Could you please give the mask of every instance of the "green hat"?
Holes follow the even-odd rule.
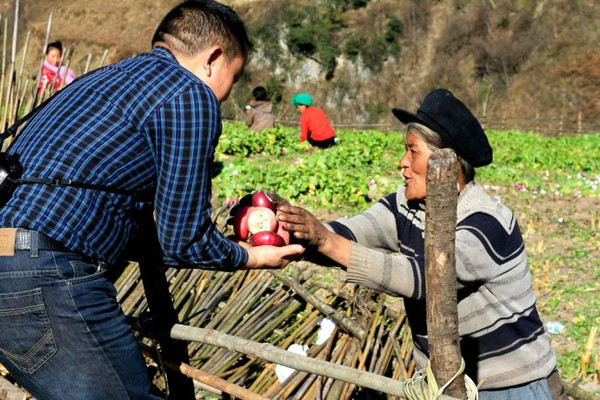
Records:
[[[309,94],[305,93],[300,93],[302,94],[297,94],[292,97],[292,105],[295,107],[299,106],[297,105],[302,105],[311,106],[313,102],[312,98]]]

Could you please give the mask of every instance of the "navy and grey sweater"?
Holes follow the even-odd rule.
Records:
[[[536,299],[533,289],[522,236],[513,213],[497,200],[486,194],[481,185],[472,182],[465,187],[458,199],[456,237],[456,264],[458,284],[458,314],[462,353],[467,365],[467,374],[476,382],[484,381],[482,389],[503,388],[522,384],[547,377],[556,366],[556,359],[550,345],[550,336],[544,329],[536,308]],[[347,274],[347,281],[359,284],[403,298],[415,345],[414,353],[418,368],[426,367],[428,349],[425,304],[424,230],[425,212],[423,203],[407,202],[402,185],[398,192],[386,197],[362,214],[330,223],[330,229],[353,242]]]

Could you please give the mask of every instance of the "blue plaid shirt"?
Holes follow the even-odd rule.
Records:
[[[154,193],[155,215],[160,243],[166,255],[181,265],[232,270],[245,265],[248,257],[246,250],[224,237],[211,222],[211,182],[214,153],[221,131],[220,104],[210,88],[179,64],[169,51],[158,47],[152,51],[98,70],[66,87],[45,107],[30,120],[9,149],[9,153],[18,153],[24,168],[24,178],[61,178],[126,190],[149,190]],[[18,187],[9,201],[0,211],[0,226],[26,228],[40,231],[62,243],[69,249],[112,264],[117,260],[136,227],[133,216],[142,204],[131,196],[96,190],[38,184],[25,184]]]

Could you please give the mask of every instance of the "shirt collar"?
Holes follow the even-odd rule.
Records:
[[[178,64],[180,63],[178,61],[171,51],[164,47],[157,47],[151,50],[152,53],[158,55],[159,57],[163,57],[175,62]]]

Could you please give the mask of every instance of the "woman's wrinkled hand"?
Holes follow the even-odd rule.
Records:
[[[278,219],[283,228],[289,231],[296,238],[300,240],[307,246],[315,247],[319,250],[323,249],[331,233],[315,216],[303,208],[289,205],[283,205],[278,208]]]
[[[275,205],[276,209],[279,209],[279,207],[287,205],[290,205],[289,201],[278,194],[276,192],[270,190],[266,192],[268,193],[267,194],[271,200],[272,200]]]

